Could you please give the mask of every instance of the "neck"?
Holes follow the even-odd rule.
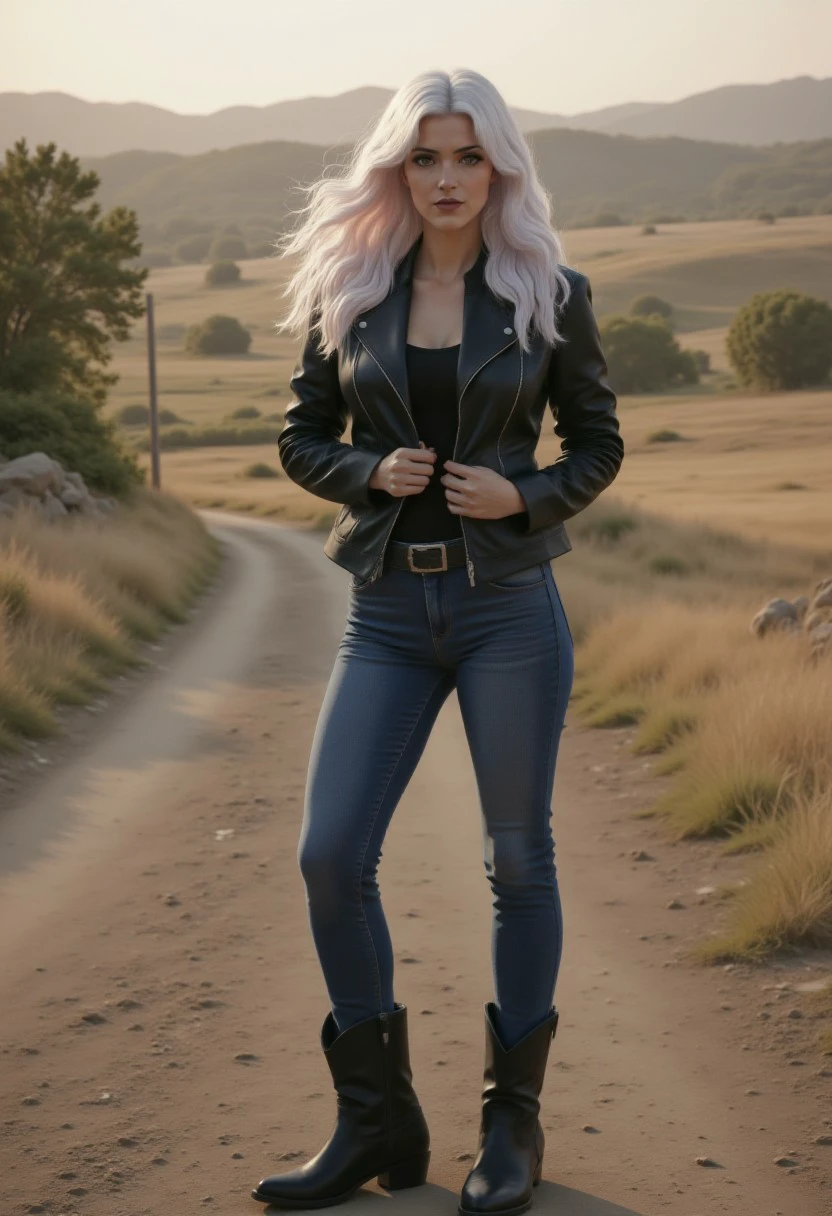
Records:
[[[461,279],[474,264],[479,256],[482,243],[481,229],[479,223],[467,225],[463,230],[443,231],[429,225],[424,226],[421,242],[414,265],[414,277],[435,282],[446,286]]]

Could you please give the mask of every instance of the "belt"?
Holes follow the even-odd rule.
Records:
[[[462,537],[444,542],[422,543],[410,543],[398,541],[391,542],[385,554],[385,566],[392,568],[409,570],[418,573],[437,572],[465,565],[465,547]]]

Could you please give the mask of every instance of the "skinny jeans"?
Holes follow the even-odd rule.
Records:
[[[574,675],[573,639],[549,560],[500,579],[470,586],[464,566],[425,574],[389,567],[371,584],[351,575],[347,619],[317,720],[311,750],[297,858],[306,890],[309,923],[339,1032],[382,1011],[394,1011],[393,949],[376,879],[385,832],[421,755],[441,706],[455,687],[472,760],[481,815],[484,869],[492,894],[491,963],[499,1033],[506,1050],[551,1013],[562,949],[563,925],[551,821],[556,756]]]

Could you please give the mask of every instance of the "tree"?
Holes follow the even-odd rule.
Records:
[[[611,383],[621,392],[650,392],[698,382],[700,376],[692,353],[681,348],[666,323],[654,315],[644,318],[616,314],[600,319],[599,326]]]
[[[99,203],[85,204],[101,183],[95,172],[83,173],[78,159],[57,151],[55,143],[39,145],[32,156],[23,138],[6,150],[4,167],[0,168],[0,391],[26,392],[53,390],[82,396],[100,406],[119,376],[102,371],[111,358],[110,341],[128,339],[130,322],[145,312],[140,290],[148,270],[121,266],[123,261],[136,258],[141,253],[136,212],[119,205],[102,217]]]
[[[239,283],[241,275],[239,266],[231,260],[221,260],[212,264],[206,272],[205,279],[206,286],[221,286]]]
[[[672,329],[674,328],[674,313],[673,306],[663,298],[653,294],[644,294],[633,299],[630,305],[630,315],[645,317],[657,315],[667,322],[668,326]]]
[[[775,292],[757,293],[735,314],[726,339],[727,354],[739,382],[743,387],[772,390],[787,390],[827,383],[832,365],[832,310],[825,301],[786,288]]]
[[[251,342],[251,335],[236,318],[215,313],[200,324],[192,326],[186,334],[185,347],[192,354],[211,355],[246,354]]]

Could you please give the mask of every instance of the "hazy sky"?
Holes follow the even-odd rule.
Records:
[[[146,101],[183,113],[209,113],[233,104],[262,104],[315,94],[329,96],[364,84],[396,88],[415,73],[430,68],[472,67],[491,77],[511,105],[567,114],[629,101],[670,101],[726,83],[762,83],[799,75],[832,76],[832,2],[828,0],[575,0],[411,0],[142,0],[129,6],[116,0],[5,0],[0,8],[0,92],[63,91],[90,101]]]

